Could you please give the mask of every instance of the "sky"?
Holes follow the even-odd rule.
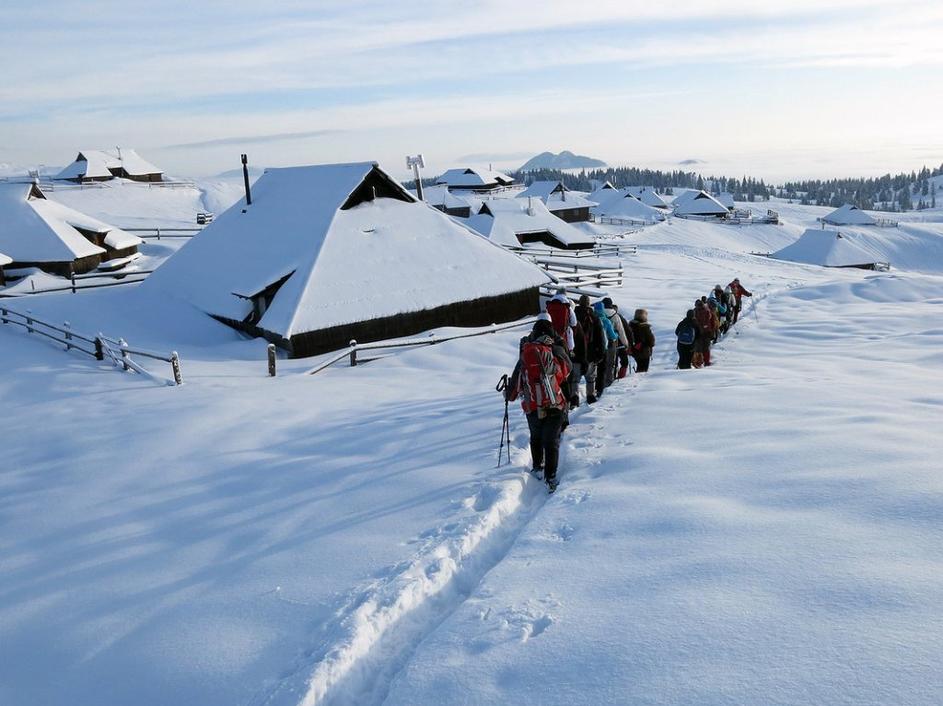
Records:
[[[199,177],[237,168],[242,151],[259,167],[376,159],[396,176],[406,177],[405,155],[424,153],[429,175],[457,165],[515,167],[537,152],[569,149],[610,163],[760,177],[776,182],[793,178],[880,174],[943,164],[943,3],[905,0],[666,1],[438,0],[434,2],[179,0],[135,4],[120,0],[42,0],[0,5],[0,164],[12,168],[65,166],[80,149],[131,147],[172,175]]]

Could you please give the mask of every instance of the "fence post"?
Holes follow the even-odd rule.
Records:
[[[122,338],[119,338],[119,344],[121,351],[121,356],[124,362],[122,363],[125,371],[131,370],[127,362],[129,355],[127,351],[128,345],[126,341]]]
[[[33,321],[31,317],[31,310],[27,308],[27,314],[26,319],[27,329],[28,333],[34,333],[32,326]]]
[[[156,231],[157,238],[158,242],[161,238],[160,233],[160,229],[159,227],[155,229],[157,230]]]
[[[181,385],[183,381],[180,369],[179,357],[177,352],[173,351],[171,355],[171,362],[174,379],[176,385]]]
[[[0,321],[4,324],[8,323],[7,315],[8,311],[4,308],[0,308]]]
[[[100,337],[96,336],[94,343],[95,347],[95,358],[100,361],[104,361],[104,355],[103,344]]]
[[[352,339],[349,344],[351,349],[350,354],[350,366],[354,368],[357,364],[357,341]]]
[[[71,283],[71,289],[73,294],[77,293],[76,292],[76,286],[75,273],[73,270],[70,275]]]
[[[70,342],[72,339],[72,335],[70,325],[68,321],[64,322],[66,346],[66,351],[70,351],[72,346]]]
[[[276,345],[270,342],[267,347],[268,371],[269,376],[274,377],[276,376]]]

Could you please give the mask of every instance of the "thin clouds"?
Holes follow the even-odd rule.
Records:
[[[293,141],[340,134],[346,131],[338,129],[324,129],[320,130],[239,136],[220,138],[168,145],[161,149],[176,150],[235,145],[248,144],[261,144],[288,141]]]

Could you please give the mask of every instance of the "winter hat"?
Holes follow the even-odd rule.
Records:
[[[695,308],[704,308],[705,304],[700,299],[695,301]]]
[[[547,312],[541,312],[537,317],[537,321],[544,321],[551,322],[552,320],[550,316]]]
[[[693,318],[695,314],[695,312],[693,309],[689,309],[686,314],[686,318],[689,319]]]
[[[603,298],[602,302],[605,308],[613,308],[613,303],[611,298],[610,297],[607,297]]]
[[[647,322],[647,310],[643,309],[637,309],[634,315],[634,319],[639,322]]]
[[[553,336],[554,334],[553,324],[547,319],[539,319],[535,322],[532,332],[532,337]]]
[[[588,295],[584,294],[579,297],[579,305],[583,307],[588,307],[590,304],[590,299]]]
[[[734,278],[733,282],[740,284],[739,283],[739,278]]]

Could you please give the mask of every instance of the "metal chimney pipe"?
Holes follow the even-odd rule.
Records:
[[[252,203],[247,162],[247,154],[241,154],[241,162],[243,166],[244,185],[246,197],[246,204],[249,205]]]

